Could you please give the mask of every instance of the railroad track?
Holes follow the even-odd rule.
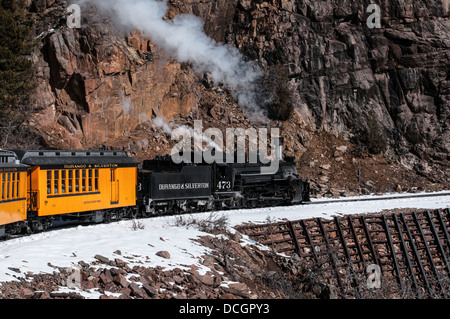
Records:
[[[333,203],[340,202],[340,203],[349,202],[375,201],[382,200],[396,200],[404,198],[436,197],[445,196],[450,196],[450,192],[442,192],[444,193],[416,194],[401,196],[378,197],[368,198],[360,198],[354,199],[350,198],[346,199],[335,199],[318,201],[308,202],[292,206],[297,206],[323,204]],[[58,222],[56,226],[54,222],[47,230],[36,232],[42,232],[49,231],[71,227],[75,227],[78,225],[92,224],[79,221],[70,221],[68,222]],[[23,234],[10,235],[0,238],[0,242],[6,241],[30,235],[31,233],[21,233]],[[140,218],[149,218],[158,217],[162,215],[155,215],[150,217],[137,217]],[[258,207],[247,208],[243,207],[241,208],[246,209],[258,209]],[[115,220],[115,219],[110,221],[113,222],[118,221],[121,219]],[[186,212],[189,213],[196,213],[194,212]]]
[[[315,218],[258,225],[247,225],[236,227],[239,231],[248,235],[253,239],[272,248],[277,252],[291,255],[295,253],[300,256],[301,260],[320,273],[327,282],[340,288],[344,295],[351,292],[357,297],[362,283],[367,285],[368,270],[380,269],[383,285],[391,284],[403,295],[408,293],[418,298],[448,298],[450,293],[450,212],[448,208],[429,211],[389,214],[349,215],[332,219]]]
[[[369,198],[361,198],[353,199],[355,198],[339,199],[321,200],[304,203],[305,205],[326,204],[330,203],[359,202],[370,201],[391,200],[408,199],[415,198],[438,197],[446,196],[450,196],[450,192],[444,192],[440,193],[418,194],[405,195],[379,196],[373,196]]]

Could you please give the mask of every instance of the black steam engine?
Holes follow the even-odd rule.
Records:
[[[265,173],[260,169],[271,164],[255,163],[226,163],[225,159],[222,163],[214,162],[210,164],[204,162],[196,164],[190,163],[174,164],[170,156],[166,156],[144,161],[138,173],[138,205],[142,214],[146,216],[170,213],[178,213],[194,211],[204,211],[220,209],[233,209],[298,204],[309,201],[309,182],[299,177],[292,157],[279,161],[277,171],[273,173]]]

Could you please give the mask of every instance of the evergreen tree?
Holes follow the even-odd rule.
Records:
[[[34,44],[30,39],[32,24],[31,20],[27,19],[26,14],[25,5],[23,1],[13,0],[0,0],[0,126],[2,129],[0,137],[1,145],[6,144],[8,138],[18,130],[27,113],[30,109],[28,101],[29,95],[35,86],[33,66],[30,56]]]

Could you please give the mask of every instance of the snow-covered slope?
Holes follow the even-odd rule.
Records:
[[[17,277],[22,277],[26,272],[41,273],[39,272],[52,273],[56,269],[51,265],[61,267],[70,267],[82,260],[88,263],[94,260],[94,256],[98,254],[111,259],[120,258],[134,266],[136,264],[150,267],[158,265],[169,268],[187,268],[193,264],[198,265],[200,271],[206,271],[199,262],[199,258],[209,250],[191,239],[206,234],[194,228],[188,228],[175,225],[175,216],[168,216],[138,220],[145,228],[133,230],[133,221],[128,220],[107,224],[67,228],[0,242],[0,282],[13,280]],[[402,208],[433,209],[450,207],[450,195],[420,198],[403,198],[401,194],[397,200],[388,200],[384,197],[392,197],[393,195],[378,196],[376,201],[347,202],[332,200],[322,200],[320,204],[283,207],[262,208],[247,210],[235,210],[215,212],[216,216],[227,215],[230,226],[234,226],[247,222],[263,223],[269,220],[288,219],[293,220],[305,218],[318,217],[330,218],[337,215],[377,212],[385,209]],[[169,251],[170,259],[163,258],[156,255],[157,251]],[[201,219],[207,218],[211,213],[196,214],[192,218]]]

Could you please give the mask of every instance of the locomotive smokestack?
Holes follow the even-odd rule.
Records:
[[[283,145],[284,139],[283,137],[279,137],[278,140],[278,151],[277,149],[278,155],[277,153],[278,157],[278,158],[280,161],[283,160]]]

